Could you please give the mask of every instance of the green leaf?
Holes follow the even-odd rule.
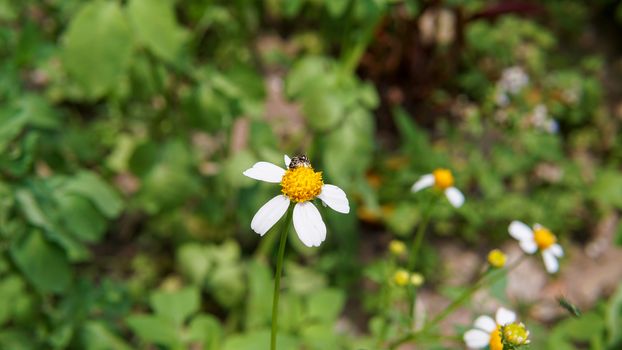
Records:
[[[263,330],[253,331],[241,334],[233,335],[227,338],[222,350],[268,350],[270,342],[270,329],[265,329]],[[300,349],[300,345],[299,340],[287,334],[281,333],[277,334],[277,349]]]
[[[328,322],[335,321],[341,312],[345,303],[345,294],[340,290],[327,288],[311,294],[308,299],[308,315],[310,318],[324,322]]]
[[[39,227],[48,229],[52,227],[52,223],[44,213],[37,202],[32,192],[24,189],[21,189],[16,192],[15,196],[17,201],[19,205],[29,223]]]
[[[189,243],[178,248],[177,256],[177,260],[180,272],[194,283],[200,286],[204,281],[206,276],[210,269],[211,262],[207,254],[207,250],[202,245],[195,243]]]
[[[193,287],[189,287],[174,292],[158,291],[152,293],[150,300],[150,304],[157,314],[171,321],[177,326],[181,326],[188,317],[199,310],[200,304],[200,297],[199,290]]]
[[[87,321],[82,328],[81,335],[83,349],[88,350],[106,350],[110,349],[121,350],[131,350],[132,348],[119,336],[113,332],[101,321]]]
[[[0,325],[3,325],[7,321],[11,319],[18,310],[16,308],[16,301],[25,294],[24,287],[24,281],[16,273],[8,276],[3,276],[0,282]]]
[[[342,15],[344,15],[343,14],[347,8],[350,1],[351,0],[330,0],[325,3],[329,13],[332,17],[338,17]]]
[[[619,173],[619,171],[613,170],[602,170],[597,176],[596,180],[592,186],[590,193],[594,199],[607,205],[610,205],[618,209],[622,209],[622,178]]]
[[[421,221],[421,208],[407,202],[402,202],[397,205],[391,213],[385,216],[386,223],[390,226],[388,227],[399,236],[404,237],[411,233],[416,224]]]
[[[302,101],[302,111],[310,126],[317,130],[327,130],[334,126],[343,118],[345,107],[341,97],[333,91],[319,90],[319,89],[303,96]]]
[[[373,117],[369,112],[361,108],[357,108],[352,110],[343,122],[339,124],[338,128],[334,129],[326,136],[323,154],[325,165],[324,169],[328,175],[327,178],[331,179],[332,183],[343,184],[351,183],[354,179],[362,177],[370,164],[373,146],[374,134]]]
[[[123,208],[123,203],[120,197],[113,187],[112,187],[93,172],[83,171],[71,178],[65,188],[66,192],[76,193],[89,199],[107,218],[111,219],[117,217]]]
[[[285,262],[285,275],[287,279],[287,282],[290,287],[290,291],[295,294],[302,295],[308,295],[314,293],[323,289],[327,285],[326,277],[322,274],[310,268],[301,266],[291,262]]]
[[[37,347],[32,336],[32,333],[24,331],[9,329],[7,329],[0,332],[0,348],[4,349],[19,350],[27,350],[36,349]]]
[[[248,266],[248,274],[249,293],[247,299],[246,328],[253,329],[270,324],[271,316],[271,304],[265,301],[272,297],[272,281],[271,272],[266,265],[255,261],[251,261]]]
[[[223,331],[221,326],[217,319],[213,315],[199,314],[190,323],[188,331],[190,341],[198,341],[202,342],[204,350],[220,350],[223,339]]]
[[[622,345],[622,283],[618,287],[616,292],[611,298],[607,312],[606,319],[606,325],[608,329],[609,333],[608,342],[608,346],[612,349],[617,345]]]
[[[11,255],[16,264],[30,282],[41,292],[45,293],[52,292],[62,292],[69,286],[72,276],[71,267],[61,249],[57,246],[50,243],[45,240],[42,233],[38,230],[33,230],[20,241],[14,243],[11,247]]]
[[[128,5],[128,12],[134,30],[140,42],[150,50],[157,56],[171,63],[175,63],[181,56],[183,47],[189,36],[187,31],[178,24],[175,16],[174,5],[174,1],[170,0],[131,0]]]
[[[334,324],[311,324],[302,328],[301,335],[303,338],[306,346],[310,349],[339,349],[338,336],[334,329]]]
[[[63,46],[62,57],[65,68],[72,78],[76,80],[85,91],[86,96],[93,99],[105,95],[116,85],[129,63],[133,44],[130,27],[125,16],[117,2],[100,0],[86,3],[75,16],[72,20],[63,38]]]
[[[88,242],[96,242],[100,240],[106,229],[106,221],[98,211],[94,208],[93,204],[83,197],[72,194],[61,193],[56,193],[56,199],[59,207],[61,220],[63,221],[67,230],[79,239]]]
[[[228,159],[224,165],[223,172],[223,176],[230,185],[234,187],[240,187],[250,185],[257,182],[241,174],[256,162],[256,158],[247,150],[244,150],[237,153]]]
[[[174,348],[181,348],[181,342],[178,334],[178,330],[173,323],[169,320],[159,316],[141,315],[132,315],[127,318],[126,322],[133,332],[137,334],[142,339],[147,342],[152,342],[157,344]]]

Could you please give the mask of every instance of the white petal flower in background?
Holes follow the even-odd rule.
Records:
[[[498,85],[500,89],[511,94],[516,94],[520,92],[523,88],[529,84],[529,77],[523,69],[519,66],[513,66],[503,70],[500,80],[498,81]]]
[[[435,169],[432,174],[428,174],[421,176],[417,182],[415,182],[411,189],[414,193],[429,187],[433,187],[443,192],[449,201],[454,207],[459,208],[464,204],[465,198],[461,191],[454,187],[454,179],[450,170],[446,169]]]
[[[318,246],[326,239],[326,227],[318,210],[311,201],[317,197],[327,206],[338,212],[346,214],[350,212],[349,203],[344,191],[336,186],[323,183],[322,172],[315,172],[305,155],[292,158],[285,155],[284,159],[287,170],[268,162],[258,162],[249,169],[243,172],[244,175],[257,180],[280,184],[282,194],[278,195],[270,200],[260,208],[253,218],[250,227],[257,233],[262,236],[271,229],[287,211],[290,203],[295,202],[293,213],[293,224],[296,232],[301,241],[308,247]]]
[[[500,327],[516,322],[516,315],[513,311],[501,307],[497,311],[494,319],[487,315],[479,316],[474,323],[474,328],[464,333],[463,338],[468,348],[475,349],[480,349],[488,347],[491,350],[503,350],[503,346],[501,342]]]
[[[513,238],[517,239],[522,250],[528,254],[532,254],[539,250],[543,258],[547,273],[554,273],[558,271],[559,267],[558,259],[564,255],[562,247],[557,242],[557,238],[550,230],[536,223],[532,228],[520,221],[512,221],[508,228],[509,233]]]

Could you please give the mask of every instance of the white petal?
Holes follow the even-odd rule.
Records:
[[[245,176],[258,180],[273,183],[280,183],[284,174],[285,174],[285,170],[271,163],[267,162],[258,162],[253,165],[253,167],[243,172]]]
[[[467,347],[477,349],[484,348],[489,345],[490,339],[490,334],[478,329],[472,329],[464,333],[463,338],[467,346]]]
[[[484,315],[479,317],[475,320],[474,327],[483,330],[489,333],[496,329],[497,325],[495,321],[489,316]]]
[[[547,250],[550,250],[553,255],[559,258],[564,256],[564,253],[562,247],[558,244],[554,244]]]
[[[284,215],[290,203],[289,199],[283,195],[278,195],[270,200],[259,209],[251,221],[251,228],[257,233],[262,236]]]
[[[506,325],[515,322],[516,318],[516,314],[512,311],[502,307],[500,307],[497,311],[495,316],[496,322],[499,325]]]
[[[284,155],[284,161],[286,168],[288,168],[290,164],[291,160],[289,156],[288,155]]]
[[[435,177],[431,174],[428,174],[421,176],[417,182],[415,182],[411,189],[413,192],[417,192],[425,188],[433,186],[435,182]]]
[[[550,249],[549,249],[542,251],[542,254],[545,266],[547,272],[552,274],[557,272],[559,268],[559,265],[557,259],[553,254]]]
[[[308,247],[318,246],[326,239],[326,227],[319,212],[313,203],[309,202],[305,202],[301,203],[297,203],[294,208],[293,215],[293,219],[294,227],[301,241]]]
[[[509,234],[514,238],[520,241],[527,240],[533,240],[534,234],[530,227],[522,222],[514,220],[516,221],[512,221],[508,228]]]
[[[346,214],[350,212],[349,204],[348,200],[344,191],[338,187],[333,185],[326,184],[322,186],[321,192],[318,196],[323,202],[326,205],[338,212]]]
[[[458,208],[462,206],[465,200],[465,198],[461,191],[454,187],[450,187],[445,190],[445,195],[451,204],[456,208]]]
[[[528,254],[532,254],[536,252],[537,250],[537,246],[536,242],[532,239],[528,239],[520,241],[519,240],[519,244],[521,248],[524,252]]]

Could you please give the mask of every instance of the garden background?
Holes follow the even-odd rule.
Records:
[[[280,165],[284,155],[307,154],[326,181],[343,187],[350,201],[351,213],[344,215],[321,209],[329,234],[320,248],[305,248],[291,230],[281,300],[280,349],[375,349],[380,328],[378,292],[390,240],[399,239],[410,244],[429,193],[411,194],[410,187],[422,175],[440,167],[451,169],[467,201],[458,210],[443,202],[436,206],[419,259],[425,281],[418,299],[426,313],[438,312],[472,280],[488,251],[501,246],[511,256],[519,251],[506,230],[512,220],[544,224],[556,233],[566,252],[559,273],[549,278],[536,258],[477,296],[441,325],[443,332],[456,335],[429,346],[430,350],[463,348],[460,336],[476,316],[503,304],[516,310],[531,331],[532,349],[620,349],[622,345],[622,173],[622,84],[622,6],[619,1],[316,0],[216,1],[182,0],[29,0],[0,0],[0,349],[268,349],[276,231],[261,238],[249,229],[253,215],[276,191],[241,175],[260,159]],[[561,295],[584,311],[580,318],[571,318],[555,299]],[[405,306],[396,298],[391,308],[397,310]]]

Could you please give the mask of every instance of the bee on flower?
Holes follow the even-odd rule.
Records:
[[[437,190],[443,192],[449,201],[454,207],[458,208],[462,206],[465,200],[464,196],[461,191],[454,187],[454,179],[450,170],[440,168],[433,171],[433,173],[421,176],[414,184],[411,189],[414,193],[429,187],[433,187]]]
[[[504,350],[504,343],[516,346],[528,344],[529,342],[528,338],[529,334],[522,323],[516,325],[516,314],[512,311],[501,307],[496,311],[495,319],[486,315],[479,316],[474,323],[474,328],[466,332],[463,338],[468,348],[473,349],[482,349],[487,347],[491,350]]]
[[[509,233],[513,238],[517,239],[522,250],[528,254],[533,254],[539,250],[542,255],[547,273],[556,273],[559,268],[558,258],[563,257],[564,253],[562,248],[557,242],[556,236],[548,229],[539,224],[535,224],[532,228],[520,221],[512,221],[508,229]]]
[[[262,237],[285,214],[291,203],[295,203],[293,211],[293,222],[296,233],[302,242],[309,247],[318,246],[326,239],[326,227],[318,210],[311,201],[318,198],[327,206],[340,213],[349,214],[349,203],[345,193],[342,189],[336,186],[323,183],[322,172],[316,172],[312,167],[307,157],[303,155],[291,158],[285,155],[284,159],[287,170],[268,162],[258,162],[242,173],[246,176],[261,181],[280,184],[282,193],[271,199],[258,210],[251,222],[251,228]]]

